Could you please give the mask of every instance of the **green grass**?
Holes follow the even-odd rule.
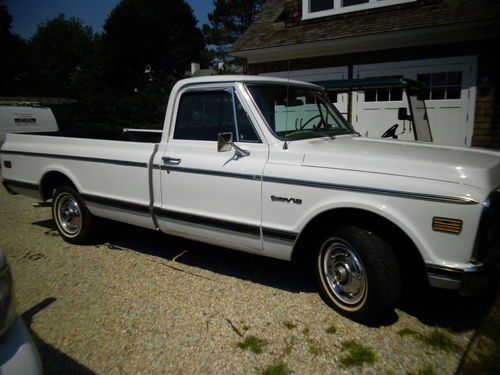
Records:
[[[440,350],[446,352],[454,352],[461,349],[452,339],[449,334],[442,332],[438,330],[433,330],[430,334],[426,335],[420,335],[418,338],[425,344],[436,350]]]
[[[329,327],[325,329],[325,332],[329,334],[335,334],[337,331],[336,327],[332,325],[330,326]]]
[[[296,343],[296,338],[292,336],[290,339],[291,340],[285,339],[285,347],[283,352],[283,356],[287,356],[290,355]]]
[[[416,372],[408,372],[407,375],[436,375],[435,371],[434,370],[431,366],[424,366],[426,367],[422,367],[416,370]]]
[[[295,323],[288,321],[284,322],[283,325],[287,328],[291,330],[292,329],[294,329],[298,326]]]
[[[452,338],[451,335],[443,331],[435,329],[430,333],[426,335],[420,333],[408,328],[404,328],[397,332],[400,337],[404,337],[408,336],[416,338],[424,344],[430,347],[435,350],[440,350],[446,352],[454,352],[460,350],[460,346],[455,343]]]
[[[398,331],[398,335],[401,337],[410,336],[418,337],[419,335],[419,333],[413,330],[408,328],[405,328]]]
[[[313,354],[315,356],[321,355],[321,354],[325,353],[325,351],[321,345],[316,341],[312,339],[307,339],[307,341],[309,345],[309,353]]]
[[[274,364],[270,365],[267,367],[262,371],[262,375],[291,375],[291,370],[282,362],[281,362]]]
[[[247,336],[243,342],[238,343],[238,347],[243,350],[247,350],[252,352],[256,354],[261,354],[263,351],[264,346],[267,345],[267,341],[252,335],[248,336]]]
[[[342,351],[347,351],[348,355],[345,356],[340,359],[342,366],[347,367],[360,367],[366,364],[372,364],[376,361],[376,357],[374,352],[370,348],[359,343],[354,340],[349,340],[341,343]]]
[[[302,330],[302,334],[306,336],[309,335],[310,331],[311,330],[307,327]]]

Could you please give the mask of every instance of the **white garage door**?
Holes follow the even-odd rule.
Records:
[[[390,77],[395,78],[402,77],[420,81],[428,86],[425,96],[434,143],[449,145],[470,146],[472,137],[474,113],[476,72],[477,59],[474,55],[454,58],[410,61],[354,66],[353,72],[355,78],[383,77]],[[360,91],[353,95],[353,126],[364,136],[378,138],[392,125],[399,124],[398,133],[404,131],[398,138],[413,140],[414,136],[407,124],[397,119],[398,107],[408,107],[405,95],[400,89]]]
[[[264,73],[263,75],[285,78],[309,82],[315,82],[347,79],[348,75],[348,69],[346,65],[342,67],[324,68],[318,69],[298,70],[287,72],[280,72]],[[337,108],[344,116],[347,120],[348,108],[348,94],[346,93],[337,94],[333,93],[329,93],[330,98]]]

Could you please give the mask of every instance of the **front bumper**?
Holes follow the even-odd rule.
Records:
[[[430,286],[445,289],[453,289],[458,290],[461,295],[468,296],[478,294],[484,290],[488,284],[490,279],[494,276],[497,269],[497,262],[493,262],[487,265],[481,264],[464,269],[457,269],[433,265],[427,265],[427,272]]]
[[[0,339],[0,375],[17,375],[19,374],[34,375],[42,374],[42,368],[37,349],[29,333],[20,317],[17,317],[9,329]]]

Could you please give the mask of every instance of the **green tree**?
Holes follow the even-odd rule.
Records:
[[[12,17],[5,6],[0,3],[0,83],[0,96],[15,96],[24,94],[23,88],[27,73],[27,51],[26,44],[23,39],[11,33],[11,29]]]
[[[225,72],[232,66],[244,66],[244,60],[233,58],[228,56],[227,51],[239,38],[248,28],[253,22],[265,3],[265,0],[213,0],[215,10],[207,16],[210,24],[203,25],[203,31],[206,41],[209,46],[207,53],[215,67],[222,62],[225,67],[221,72]]]
[[[33,94],[44,96],[52,96],[75,97],[79,96],[80,81],[88,72],[92,64],[94,52],[94,35],[91,27],[85,26],[81,20],[73,18],[67,19],[61,14],[53,19],[39,25],[37,31],[29,42],[29,46],[33,64],[32,68]]]
[[[191,62],[200,60],[204,45],[203,35],[197,27],[197,21],[190,6],[183,0],[122,0],[112,11],[105,23],[102,38],[101,50],[103,69],[103,77],[110,86],[123,92],[131,92],[144,91],[149,84],[165,82],[166,87],[173,80],[183,77]]]

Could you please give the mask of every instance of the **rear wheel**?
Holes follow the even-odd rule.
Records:
[[[320,292],[324,300],[337,311],[348,318],[364,323],[375,323],[393,310],[400,293],[401,285],[399,270],[396,258],[390,246],[381,238],[372,232],[362,228],[351,226],[342,228],[328,236],[324,236],[316,260],[316,272],[320,288]]]
[[[91,233],[93,219],[91,214],[78,193],[74,188],[67,186],[56,188],[53,194],[52,212],[53,218],[56,224],[58,231],[64,240],[70,243],[78,244],[82,244],[86,243],[90,240],[92,232]]]

